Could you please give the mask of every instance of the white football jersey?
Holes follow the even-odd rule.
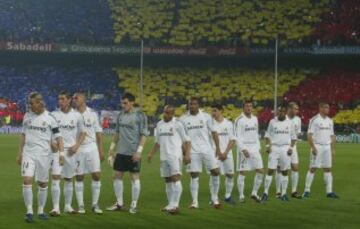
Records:
[[[191,140],[191,153],[214,153],[214,149],[212,144],[211,133],[211,116],[207,113],[200,111],[197,115],[185,114],[179,119],[184,126],[187,134]]]
[[[331,136],[334,136],[334,127],[333,120],[328,117],[323,118],[320,114],[318,114],[311,119],[309,123],[308,133],[310,133],[313,135],[312,137],[315,144],[330,144],[331,142]]]
[[[243,113],[236,119],[235,124],[235,130],[234,130],[236,138],[237,146],[239,151],[242,151],[244,144],[251,145],[257,145],[258,149],[259,150],[260,150],[259,129],[258,121],[257,117],[253,115],[249,118]]]
[[[275,118],[270,121],[267,131],[266,136],[267,137],[269,138],[272,145],[290,145],[292,140],[297,140],[297,136],[295,130],[295,128],[293,122],[288,119],[286,119],[282,121],[280,121],[276,118]]]
[[[156,143],[160,145],[160,160],[166,160],[170,158],[174,158],[174,156],[178,158],[182,158],[182,144],[185,142],[190,141],[190,139],[187,135],[184,127],[180,122],[175,119],[168,122],[162,120],[157,123],[155,130],[155,139]]]
[[[228,145],[230,141],[235,140],[236,140],[234,133],[233,123],[227,119],[225,117],[224,120],[221,122],[219,122],[214,119],[212,119],[212,131],[217,133],[219,137],[219,144],[220,150],[222,153],[226,150]],[[228,154],[231,155],[233,154]]]
[[[51,140],[56,138],[61,137],[60,131],[59,130],[58,125],[55,119],[48,111],[44,111],[42,114],[38,115],[32,112],[27,112],[24,117],[23,122],[22,132],[25,136],[25,144],[23,150],[23,154],[42,155],[49,155],[52,153],[51,148]]]
[[[86,134],[87,134],[85,139],[82,144],[82,145],[86,145],[90,143],[96,143],[96,133],[102,132],[103,131],[101,125],[100,126],[100,121],[96,112],[97,111],[95,111],[88,107],[86,107],[86,110],[82,113],[81,113],[84,120],[85,130]]]
[[[291,118],[287,116],[287,118],[293,122],[296,134],[299,136],[301,134],[301,130],[302,122],[300,118],[301,117],[295,116],[292,118]]]
[[[65,148],[68,148],[76,144],[77,138],[79,134],[85,132],[84,120],[82,115],[79,112],[72,109],[67,113],[62,112],[59,108],[58,110],[52,112],[52,114],[55,118],[58,124],[61,133],[63,137],[64,145]]]

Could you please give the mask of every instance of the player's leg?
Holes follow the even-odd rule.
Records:
[[[203,155],[203,159],[208,172],[209,170],[210,172],[210,179],[209,186],[211,195],[211,199],[213,206],[213,207],[218,208],[220,207],[219,199],[218,195],[220,187],[220,174],[219,165],[217,160],[214,154],[210,153]]]
[[[38,158],[37,157],[36,162],[35,177],[38,184],[38,196],[37,194],[38,202],[38,215],[39,219],[43,220],[47,220],[48,218],[47,214],[45,214],[44,209],[46,204],[48,192],[48,188],[49,172],[51,165],[51,159],[53,159],[49,156],[42,156]]]
[[[79,149],[79,152],[77,153],[76,162],[76,167],[75,186],[75,194],[77,202],[78,207],[78,211],[77,212],[81,214],[85,214],[84,199],[84,184],[85,164],[86,160],[85,156],[85,152],[84,152]]]
[[[127,162],[128,168],[127,168],[130,173],[131,180],[132,186],[132,200],[129,211],[131,214],[137,213],[137,205],[140,194],[141,187],[140,180],[140,175],[139,175],[141,167],[141,161],[133,162],[132,160],[132,156],[129,156],[127,160],[129,161]]]
[[[288,184],[289,182],[288,171],[290,167],[290,156],[287,154],[288,148],[286,145],[285,147],[281,147],[280,157],[280,161],[281,179],[281,198],[279,198],[283,201],[289,201],[289,199],[287,193]]]
[[[172,199],[171,204],[172,208],[169,212],[172,214],[177,214],[179,211],[179,205],[182,192],[181,175],[179,172],[178,174],[171,176],[172,192],[172,196],[171,194]]]
[[[23,188],[22,192],[25,205],[26,209],[25,220],[30,223],[33,222],[33,195],[32,184],[33,178],[35,171],[35,164],[33,160],[25,156],[22,158],[21,171],[23,182]]]
[[[272,147],[270,155],[269,153],[268,164],[267,175],[265,176],[264,187],[264,192],[262,197],[262,201],[264,201],[268,200],[269,193],[269,189],[271,185],[273,177],[273,175],[276,170],[278,166],[279,158],[279,153],[277,147],[273,146]]]
[[[322,156],[322,165],[324,173],[324,180],[326,187],[326,196],[329,198],[339,198],[339,196],[333,192],[333,184],[332,165],[332,156],[331,147],[329,146],[324,146],[324,150]]]
[[[131,172],[130,174],[132,186],[132,201],[130,207],[129,212],[133,214],[136,213],[137,213],[137,205],[140,194],[140,190],[141,186],[140,184],[139,173],[137,172]]]
[[[165,190],[168,203],[166,206],[161,209],[161,211],[166,212],[168,212],[172,207],[171,202],[172,204],[173,195],[174,191],[173,190],[173,186],[171,177],[170,166],[167,160],[161,160],[160,163],[160,174],[161,178],[164,178],[165,184]]]
[[[222,174],[225,174],[225,202],[231,204],[235,204],[235,202],[232,197],[232,193],[234,185],[234,161],[232,155],[231,153],[229,157],[224,161],[220,164]]]
[[[124,155],[117,154],[114,161],[113,166],[113,187],[116,199],[116,202],[111,206],[106,208],[106,210],[111,211],[120,211],[124,209],[123,193],[124,191],[123,179],[124,173],[128,171],[127,168],[127,157]]]
[[[238,175],[237,182],[237,186],[239,194],[239,201],[240,203],[244,203],[245,201],[244,188],[245,190],[245,174],[247,170],[248,172],[250,168],[249,165],[249,161],[244,155],[242,152],[238,152],[237,161],[237,167]]]
[[[291,156],[291,196],[294,198],[301,198],[301,194],[300,196],[297,190],[299,178],[299,160],[298,156],[297,147],[294,147],[294,150]]]
[[[276,193],[276,197],[279,198],[281,197],[281,182],[282,176],[281,171],[279,166],[278,166],[276,171],[275,174],[275,179]]]
[[[321,161],[321,146],[317,145],[316,147],[318,151],[317,155],[313,155],[311,151],[310,154],[310,167],[307,173],[305,183],[305,187],[303,195],[304,198],[308,198],[310,197],[311,187],[314,177],[316,170],[320,167]]]
[[[59,160],[59,154],[57,153],[53,153],[52,156],[51,166],[52,180],[51,190],[52,198],[53,209],[50,211],[49,215],[52,216],[57,217],[55,216],[60,216],[60,190],[61,172],[61,168]]]
[[[92,211],[96,214],[101,214],[104,212],[100,209],[99,204],[99,200],[101,188],[101,175],[100,158],[98,153],[98,149],[96,145],[95,145],[91,147],[91,148],[88,152],[86,161],[85,166],[85,170],[91,173],[92,180],[91,184],[92,196]]]
[[[258,196],[258,190],[259,190],[263,180],[264,175],[263,164],[262,158],[258,149],[256,149],[251,155],[251,161],[250,159],[252,169],[255,169],[256,173],[254,178],[254,182],[251,197],[252,199],[259,203],[261,200]]]
[[[199,180],[199,175],[202,171],[202,162],[201,155],[197,153],[196,154],[192,154],[190,155],[191,159],[191,161],[187,166],[187,171],[190,175],[190,190],[192,198],[192,202],[188,208],[195,209],[199,207],[198,200]]]
[[[63,191],[64,195],[64,212],[67,213],[74,214],[77,212],[72,208],[73,190],[74,192],[73,183],[73,177],[75,176],[76,166],[76,157],[74,156],[68,157],[65,153],[65,158],[64,165],[61,171],[64,183]]]

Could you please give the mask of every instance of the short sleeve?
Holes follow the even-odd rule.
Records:
[[[290,128],[291,126],[290,131],[292,141],[293,140],[297,140],[297,134],[295,125],[292,123],[291,122]]]
[[[155,143],[159,143],[159,134],[158,131],[159,133],[158,128],[158,124],[154,130]]]
[[[188,142],[190,141],[190,137],[187,134],[183,125],[179,122],[178,124],[177,122],[177,128],[176,128],[179,134],[182,141],[183,142]]]
[[[236,140],[235,131],[234,132],[234,127],[233,123],[229,121],[229,126],[228,124],[229,132],[229,136],[230,140]]]
[[[330,129],[331,133],[331,136],[334,136],[335,135],[334,128],[334,124],[332,119],[331,121],[331,128],[330,126],[331,130]]]
[[[85,132],[85,124],[84,119],[82,115],[78,115],[77,124],[78,132],[81,133]]]
[[[313,134],[315,131],[316,124],[315,121],[316,123],[315,119],[311,119],[313,120],[310,120],[309,124],[308,131],[309,134]]]

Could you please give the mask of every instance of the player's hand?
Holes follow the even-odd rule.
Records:
[[[141,157],[142,156],[138,153],[135,153],[132,157],[132,161],[135,162],[136,162],[140,161]]]
[[[316,156],[318,153],[317,149],[315,148],[317,147],[312,147],[312,150],[311,151],[314,156]]]
[[[22,164],[22,153],[19,153],[19,154],[16,159],[17,164],[20,165]]]
[[[291,148],[289,148],[287,152],[288,156],[291,156],[293,152],[293,149]]]
[[[221,161],[225,161],[227,158],[227,154],[221,154],[221,158],[220,159]]]
[[[183,159],[184,164],[187,165],[191,163],[191,159],[190,155],[185,155]]]
[[[58,152],[59,149],[58,146],[57,142],[52,142],[51,144],[51,148],[53,153]]]
[[[59,156],[59,163],[62,167],[64,164],[65,160],[64,156]]]
[[[113,154],[109,154],[107,160],[108,163],[112,168],[114,163],[114,158]]]
[[[103,161],[105,157],[103,150],[99,150],[99,153],[100,161]]]
[[[247,151],[249,150],[244,149],[246,150],[242,150],[243,153],[246,158],[249,158],[250,156],[249,152]]]
[[[76,154],[77,150],[79,149],[79,145],[76,144],[76,145],[69,147],[68,151],[68,155],[71,156],[75,154]]]
[[[150,154],[147,156],[147,159],[148,163],[152,163],[151,162],[153,156]]]
[[[222,154],[220,150],[221,149],[216,149],[216,156],[219,158],[221,158]]]
[[[272,153],[271,152],[271,146],[267,147],[266,146],[265,152],[268,154]]]

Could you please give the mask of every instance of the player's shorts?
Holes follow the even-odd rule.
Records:
[[[269,155],[268,162],[268,167],[269,169],[273,169],[275,170],[279,166],[281,171],[284,171],[289,169],[290,167],[291,158],[287,153],[290,147],[290,145],[284,145],[280,146],[272,145],[271,147],[271,151]]]
[[[52,153],[51,156],[51,174],[54,175],[61,175],[62,167],[60,164],[59,159],[59,153]]]
[[[316,156],[314,156],[310,151],[310,167],[313,168],[331,168],[332,166],[332,158],[331,145],[323,145],[315,144],[315,146],[318,152]]]
[[[116,171],[122,172],[139,173],[141,168],[141,161],[134,162],[131,155],[127,155],[117,154],[116,155],[114,162],[113,169]]]
[[[215,153],[213,152],[209,152],[207,153],[191,153],[191,163],[188,164],[186,170],[188,172],[202,172],[203,163],[204,163],[206,168],[207,172],[211,171],[211,170],[219,168],[219,164],[217,158],[216,160]]]
[[[98,149],[96,143],[90,143],[85,145],[81,145],[77,153],[76,162],[76,169],[75,174],[77,175],[81,175],[91,173],[99,172],[101,171],[100,164],[100,159]]]
[[[227,159],[224,161],[222,161],[218,159],[219,166],[221,175],[234,174],[234,161],[233,157],[232,152],[229,152]]]
[[[80,155],[78,151],[75,155],[69,156],[68,153],[68,149],[65,149],[64,164],[62,168],[61,174],[63,178],[72,178],[76,175],[77,163],[78,156]]]
[[[258,169],[263,169],[263,161],[260,152],[259,147],[256,145],[245,145],[244,149],[246,149],[249,153],[250,157],[248,158],[246,158],[244,154],[242,152],[238,152],[237,155],[237,170],[238,172],[245,171],[252,171]]]
[[[51,165],[51,159],[52,159],[50,154],[42,156],[38,155],[30,155],[27,153],[23,153],[21,172],[22,176],[25,177],[34,177],[35,175],[35,180],[41,182],[48,182],[49,178],[49,172]]]
[[[178,157],[172,157],[174,158],[169,158],[166,160],[161,160],[160,163],[160,174],[162,178],[170,177],[176,175],[181,175],[182,173],[182,158]]]

